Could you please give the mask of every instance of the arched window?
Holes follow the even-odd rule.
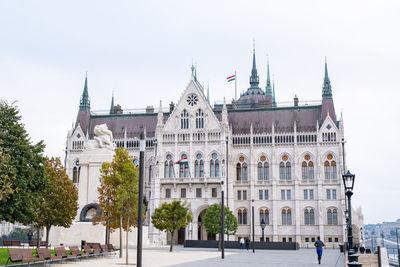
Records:
[[[245,209],[239,209],[237,213],[238,215],[238,224],[246,225],[247,223],[247,210]]]
[[[291,180],[291,164],[290,162],[286,162],[286,180]]]
[[[239,163],[237,163],[236,168],[237,180],[248,180],[248,166],[246,162],[244,162],[244,158],[242,155],[239,159]]]
[[[195,166],[195,177],[204,177],[204,163],[202,159],[202,155],[200,153],[196,155]]]
[[[315,221],[314,216],[314,209],[310,208],[306,208],[308,209],[305,209],[304,213],[304,217],[305,225],[314,225]]]
[[[288,156],[287,155],[283,155],[279,167],[280,180],[291,180],[291,164],[288,160]]]
[[[164,174],[165,178],[173,178],[174,176],[174,164],[172,160],[172,156],[169,154],[168,154],[165,161],[164,168]]]
[[[328,209],[327,214],[327,221],[328,225],[336,225],[338,224],[337,213],[337,209],[333,208],[334,209]]]
[[[279,170],[280,176],[280,180],[285,180],[285,166],[284,162],[280,162],[279,168],[280,172]]]
[[[210,161],[210,177],[219,177],[219,164],[218,155],[215,153],[213,153],[211,157],[212,157]]]
[[[267,209],[260,209],[260,216],[259,221],[260,219],[260,225],[262,221],[263,219],[265,223],[267,225],[269,225],[269,210]]]
[[[292,218],[291,209],[287,208],[282,210],[282,225],[291,225],[292,223]]]
[[[189,177],[189,167],[186,154],[182,154],[181,157],[181,159],[187,159],[185,160],[181,161],[179,165],[179,177]],[[203,169],[204,171],[204,167],[203,165]]]
[[[337,168],[335,160],[333,160],[333,158],[332,154],[328,154],[326,159],[324,163],[324,167],[325,179],[337,179]]]
[[[269,180],[269,164],[266,160],[266,158],[265,156],[261,156],[258,165],[258,180]]]
[[[196,128],[204,128],[204,113],[200,108],[196,113]]]
[[[302,179],[306,180],[308,179],[313,180],[314,178],[314,165],[311,159],[310,154],[309,156],[308,154],[304,156],[304,160],[302,163]]]
[[[138,168],[139,164],[138,158],[137,160],[136,157],[133,161],[134,166],[137,168]]]
[[[189,113],[185,110],[183,110],[181,114],[181,129],[189,129]]]
[[[152,166],[150,165],[149,167],[149,171],[148,182],[151,183],[151,180],[153,176]]]
[[[73,183],[79,183],[80,174],[80,170],[79,161],[76,161],[74,165],[76,165],[73,168]]]

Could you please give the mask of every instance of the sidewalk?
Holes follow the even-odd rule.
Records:
[[[321,265],[318,265],[316,253],[314,249],[303,249],[295,251],[267,250],[258,250],[253,254],[251,250],[247,251],[242,251],[230,249],[225,251],[225,260],[220,259],[221,254],[215,249],[203,249],[176,247],[172,253],[169,252],[169,247],[160,247],[162,248],[143,249],[143,267],[156,267],[161,266],[176,267],[197,266],[202,267],[227,266],[232,267],[236,266],[241,267],[266,266],[277,266],[281,267],[288,266],[297,266],[301,267],[316,266],[343,267],[345,263],[344,255],[335,249],[325,249]],[[68,262],[61,264],[52,264],[51,267],[64,267],[68,266],[85,267],[122,266],[125,262],[125,256],[121,260],[117,255],[103,257],[86,259],[80,261]],[[130,265],[136,265],[136,250],[132,248],[129,252],[129,261]]]

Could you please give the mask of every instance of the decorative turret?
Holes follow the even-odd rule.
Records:
[[[160,103],[157,117],[157,127],[159,127],[163,125],[163,115],[162,106],[162,102],[160,99]]]
[[[272,104],[275,109],[277,106],[275,96],[275,90],[274,79],[273,81],[273,89],[272,100]]]
[[[328,74],[328,71],[326,57],[325,59],[325,73],[323,85],[323,89],[322,94],[323,98],[332,98],[332,89],[330,81]]]
[[[82,96],[80,100],[80,110],[82,110],[86,109],[90,110],[90,102],[88,93],[88,89],[87,74],[86,75],[85,79],[84,90]]]
[[[229,124],[228,119],[228,113],[226,103],[226,101],[224,97],[223,103],[222,114],[222,118],[221,122],[223,126],[227,128]]]
[[[114,92],[112,95],[111,105],[110,110],[110,114],[114,114]]]
[[[259,84],[259,78],[256,67],[255,49],[255,47],[253,47],[253,62],[251,74],[249,81],[250,79],[250,88],[257,89]]]
[[[86,74],[84,86],[84,88],[80,101],[79,110],[76,121],[75,126],[76,127],[79,125],[81,127],[82,131],[88,135],[90,118],[90,102],[88,92],[88,87],[87,74]],[[88,138],[88,136],[85,137]]]
[[[270,78],[269,59],[267,62],[267,75],[266,90],[266,95],[268,95],[272,96],[272,90]]]

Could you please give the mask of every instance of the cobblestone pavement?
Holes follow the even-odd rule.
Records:
[[[341,267],[345,266],[345,256],[335,249],[326,249],[322,258],[322,264],[318,265],[316,253],[314,249],[302,249],[295,251],[271,250],[257,250],[253,254],[251,250],[247,251],[242,251],[230,249],[226,250],[224,261],[220,257],[220,253],[215,249],[202,249],[175,247],[172,253],[169,252],[169,247],[162,247],[160,248],[149,248],[143,250],[143,267],[154,267],[161,266],[176,267],[197,266],[202,267],[227,266],[232,267],[275,266],[283,267],[285,266],[292,267],[297,266],[301,267],[318,266]],[[51,264],[50,267],[64,267],[68,266],[85,267],[122,266],[125,264],[125,257],[119,259],[118,255],[110,255],[112,256],[96,257],[73,261],[67,261],[60,264]],[[136,265],[136,249],[129,249],[129,261],[130,265]]]

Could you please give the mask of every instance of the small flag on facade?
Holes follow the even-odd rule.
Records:
[[[173,164],[186,164],[187,166],[188,162],[187,157],[184,157],[182,158]]]
[[[236,75],[232,75],[232,76],[227,77],[227,82],[234,81],[236,79]]]

